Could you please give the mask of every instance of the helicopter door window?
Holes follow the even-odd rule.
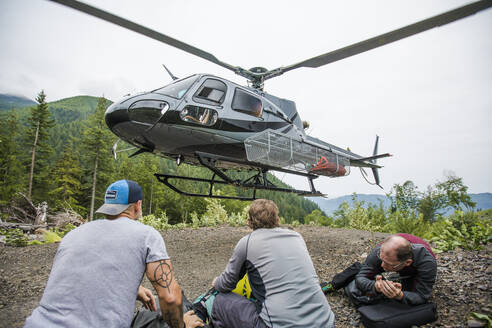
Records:
[[[238,88],[237,88],[235,92],[232,104],[232,108],[237,111],[245,113],[257,117],[261,117],[263,107],[261,99],[258,98]]]
[[[180,117],[183,121],[208,126],[212,126],[217,122],[218,114],[215,110],[198,106],[188,105],[180,113]]]
[[[212,79],[207,79],[200,87],[193,97],[194,101],[204,103],[211,105],[217,105],[222,103],[224,99],[227,89],[226,85],[222,82],[218,80]]]

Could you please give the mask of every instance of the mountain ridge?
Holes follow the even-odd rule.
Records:
[[[320,197],[315,197],[309,198],[314,202],[328,215],[332,215],[342,203],[346,202],[350,205],[353,205],[353,200],[354,195],[358,201],[363,201],[366,206],[370,204],[375,205],[379,205],[380,200],[385,208],[391,206],[391,201],[387,196],[378,194],[355,194],[351,195],[345,195],[331,199],[327,199]],[[474,194],[470,193],[471,200],[476,203],[475,210],[483,210],[492,208],[492,193],[487,192],[485,193],[478,193]],[[449,214],[454,211],[450,209],[443,214]]]
[[[0,111],[5,111],[17,108],[22,108],[34,105],[37,103],[35,101],[31,99],[21,95],[5,94],[1,94],[0,92]]]

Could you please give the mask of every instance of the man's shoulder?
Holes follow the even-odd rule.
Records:
[[[269,234],[277,234],[275,235],[281,234],[292,235],[301,236],[299,233],[291,229],[280,227],[275,227],[273,228],[263,228],[255,230],[254,233]]]
[[[70,232],[78,233],[82,233],[83,230],[112,230],[116,229],[120,231],[125,231],[130,230],[134,234],[160,234],[156,229],[137,220],[133,220],[125,217],[121,217],[113,220],[109,220],[105,219],[96,220],[86,223]]]
[[[432,253],[425,246],[421,244],[411,244],[415,264],[427,262],[431,262],[436,263],[436,260]]]

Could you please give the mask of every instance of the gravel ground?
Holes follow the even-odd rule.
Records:
[[[469,327],[468,316],[470,312],[490,313],[492,309],[492,296],[491,287],[492,263],[491,246],[485,250],[472,252],[459,250],[438,254],[438,276],[434,291],[433,300],[438,306],[439,320],[428,327]],[[236,243],[241,237],[250,232],[248,228],[236,228],[223,226],[214,228],[187,229],[163,232],[163,236],[173,263],[177,277],[188,298],[192,299],[208,289],[213,278],[224,269]],[[20,248],[0,246],[0,327],[22,327],[25,319],[31,312],[38,305],[48,278],[57,245],[52,244]],[[304,226],[294,229],[303,235],[319,277],[321,281],[329,280],[332,276],[357,260],[361,261],[375,245],[384,239],[385,234],[363,231]],[[356,310],[348,302],[341,291],[326,296],[336,316],[337,327],[362,327]],[[150,288],[150,283],[145,279],[144,285]]]

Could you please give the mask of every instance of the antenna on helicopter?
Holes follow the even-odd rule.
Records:
[[[162,65],[168,73],[172,79],[172,80],[176,80],[179,78],[175,76],[174,76],[167,67],[163,64]]]

